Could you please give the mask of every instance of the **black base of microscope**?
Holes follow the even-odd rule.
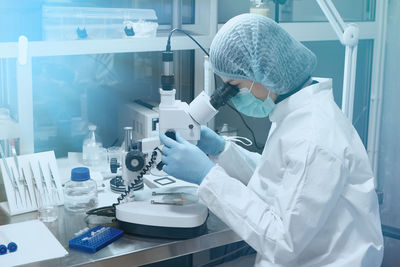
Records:
[[[120,229],[124,230],[125,233],[143,236],[150,237],[164,238],[173,239],[187,239],[196,237],[205,234],[207,230],[206,221],[201,225],[196,227],[189,228],[171,227],[153,226],[137,224],[125,222],[117,220],[119,225]]]

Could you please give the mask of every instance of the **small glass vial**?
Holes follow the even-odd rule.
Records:
[[[84,167],[80,167],[72,169],[71,174],[71,181],[66,182],[64,189],[64,205],[67,210],[74,212],[84,212],[91,209],[96,207],[98,203],[97,189],[97,185],[94,180],[90,179],[90,173],[88,168]]]
[[[99,137],[96,133],[97,126],[95,125],[89,125],[88,128],[89,129],[89,133],[85,139],[83,143],[82,150],[82,159],[84,164],[88,166],[94,167],[100,164],[101,164],[101,157],[102,149],[103,147]]]
[[[40,194],[39,192],[38,199],[38,219],[44,222],[52,222],[58,219],[58,208],[56,204],[56,203],[52,197],[55,192],[56,189],[52,188],[50,189],[49,190],[49,194],[44,194],[46,193]]]
[[[250,7],[250,13],[262,15],[266,17],[269,17],[270,13],[270,10],[267,4],[268,0],[251,0]]]

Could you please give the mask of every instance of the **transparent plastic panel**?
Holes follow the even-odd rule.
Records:
[[[159,92],[161,72],[161,52],[146,52],[140,53],[104,54],[90,55],[33,58],[33,95],[35,152],[54,150],[57,157],[66,157],[68,152],[81,152],[83,140],[88,132],[88,123],[93,124],[97,126],[96,132],[102,140],[104,148],[122,144],[123,139],[122,128],[129,125],[122,125],[122,119],[128,115],[124,105],[138,99],[157,106],[159,102]],[[194,83],[193,71],[194,61],[193,51],[182,51],[176,53],[176,66],[175,70],[177,94],[185,101],[189,101],[193,98],[192,94]]]
[[[0,61],[0,143],[2,146],[6,157],[11,156],[11,149],[10,144],[8,139],[13,138],[15,143],[17,152],[19,152],[19,138],[21,134],[18,123],[19,119],[18,108],[17,77],[17,62],[15,58],[2,58]]]
[[[234,1],[230,0],[218,0],[218,24],[222,24],[226,22],[231,18],[237,15],[244,13],[248,13],[249,11],[250,5],[250,1],[248,0],[235,0],[233,4],[232,2]]]
[[[287,0],[285,4],[281,6],[280,11],[280,22],[305,22],[322,21],[326,21],[326,19],[318,4],[315,0]],[[345,21],[370,21],[374,20],[375,16],[375,0],[334,0],[332,1],[339,13]]]
[[[156,13],[159,20],[159,24],[171,24],[172,19],[173,1],[174,0],[115,0],[111,1],[107,0],[71,0],[66,3],[62,0],[45,0],[45,5],[58,5],[67,6],[65,5],[74,6],[104,7],[127,8],[133,8],[154,9]],[[190,24],[194,23],[194,16],[195,0],[181,0],[182,6],[182,22],[185,24]]]
[[[393,227],[400,228],[400,203],[399,199],[400,185],[400,119],[399,121],[400,107],[399,103],[400,97],[400,83],[399,66],[400,54],[399,50],[400,44],[400,35],[398,33],[400,26],[400,1],[389,0],[387,33],[386,42],[386,50],[384,72],[381,121],[378,161],[378,178],[379,188],[384,194],[384,200],[381,209],[381,215],[382,223]],[[397,244],[397,252],[400,248],[400,244]]]
[[[0,116],[4,119],[6,117],[2,115],[10,114],[9,115],[14,122],[18,120],[17,92],[16,69],[16,59],[0,59]],[[0,143],[3,149],[6,156],[11,156],[11,152],[8,140],[1,140],[4,137],[0,137]],[[1,135],[8,136],[10,133],[11,128],[3,126],[8,124],[9,120],[1,122],[0,131]],[[0,174],[0,202],[6,201],[6,196],[3,179]]]
[[[17,63],[15,57],[10,59],[0,59],[0,108],[7,108],[10,112],[11,117],[16,120],[18,119],[17,92],[16,66]]]
[[[167,25],[171,24],[172,20],[173,6],[173,0],[151,0],[153,1],[145,0],[135,0],[131,2],[133,2],[136,8],[150,8],[154,9],[159,17],[159,24],[164,25],[162,24],[167,24]],[[182,24],[194,24],[194,18],[195,0],[181,0]]]
[[[371,85],[371,75],[373,44],[373,40],[362,40],[359,44],[356,80],[356,86],[353,123],[365,146],[367,145],[368,134],[369,104]],[[315,53],[318,59],[318,64],[316,69],[312,75],[315,77],[327,77],[333,79],[333,91],[335,102],[341,107],[344,65],[345,48],[337,41],[320,41],[318,42],[304,42],[303,44]],[[221,112],[216,116],[215,125],[216,129],[221,128],[224,123],[228,123],[229,126],[238,130],[238,135],[252,139],[250,134],[243,124],[238,115],[227,107],[223,107]],[[246,121],[254,131],[257,141],[261,146],[265,143],[268,133],[270,125],[269,120],[246,117]],[[255,146],[251,148],[256,151]]]
[[[286,0],[284,4],[279,6],[279,22],[312,22],[327,21],[316,0]],[[333,0],[333,2],[340,14],[345,21],[373,21],[375,18],[375,0]],[[224,23],[231,18],[242,13],[248,13],[250,9],[250,0],[237,0],[233,5],[231,0],[218,0],[218,19],[219,23]],[[276,10],[274,1],[270,0],[265,0],[266,3],[269,10],[269,17],[275,20],[275,14]]]

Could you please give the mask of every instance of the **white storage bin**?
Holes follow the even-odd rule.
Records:
[[[89,39],[133,38],[138,37],[155,37],[158,28],[157,17],[155,11],[150,9],[133,9],[111,8],[97,8],[75,7],[59,7],[43,6],[42,11],[43,36],[45,40],[66,40]]]

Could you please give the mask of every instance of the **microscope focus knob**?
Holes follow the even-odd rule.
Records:
[[[171,130],[169,130],[165,132],[165,135],[170,138],[174,140],[176,140],[176,135],[175,131]]]
[[[111,173],[117,173],[117,171],[120,166],[121,165],[117,162],[117,158],[111,158],[110,163],[110,167]]]
[[[145,165],[145,158],[144,154],[139,151],[137,151],[133,150],[133,151],[128,152],[125,159],[125,164],[128,170],[135,172],[142,170]]]

